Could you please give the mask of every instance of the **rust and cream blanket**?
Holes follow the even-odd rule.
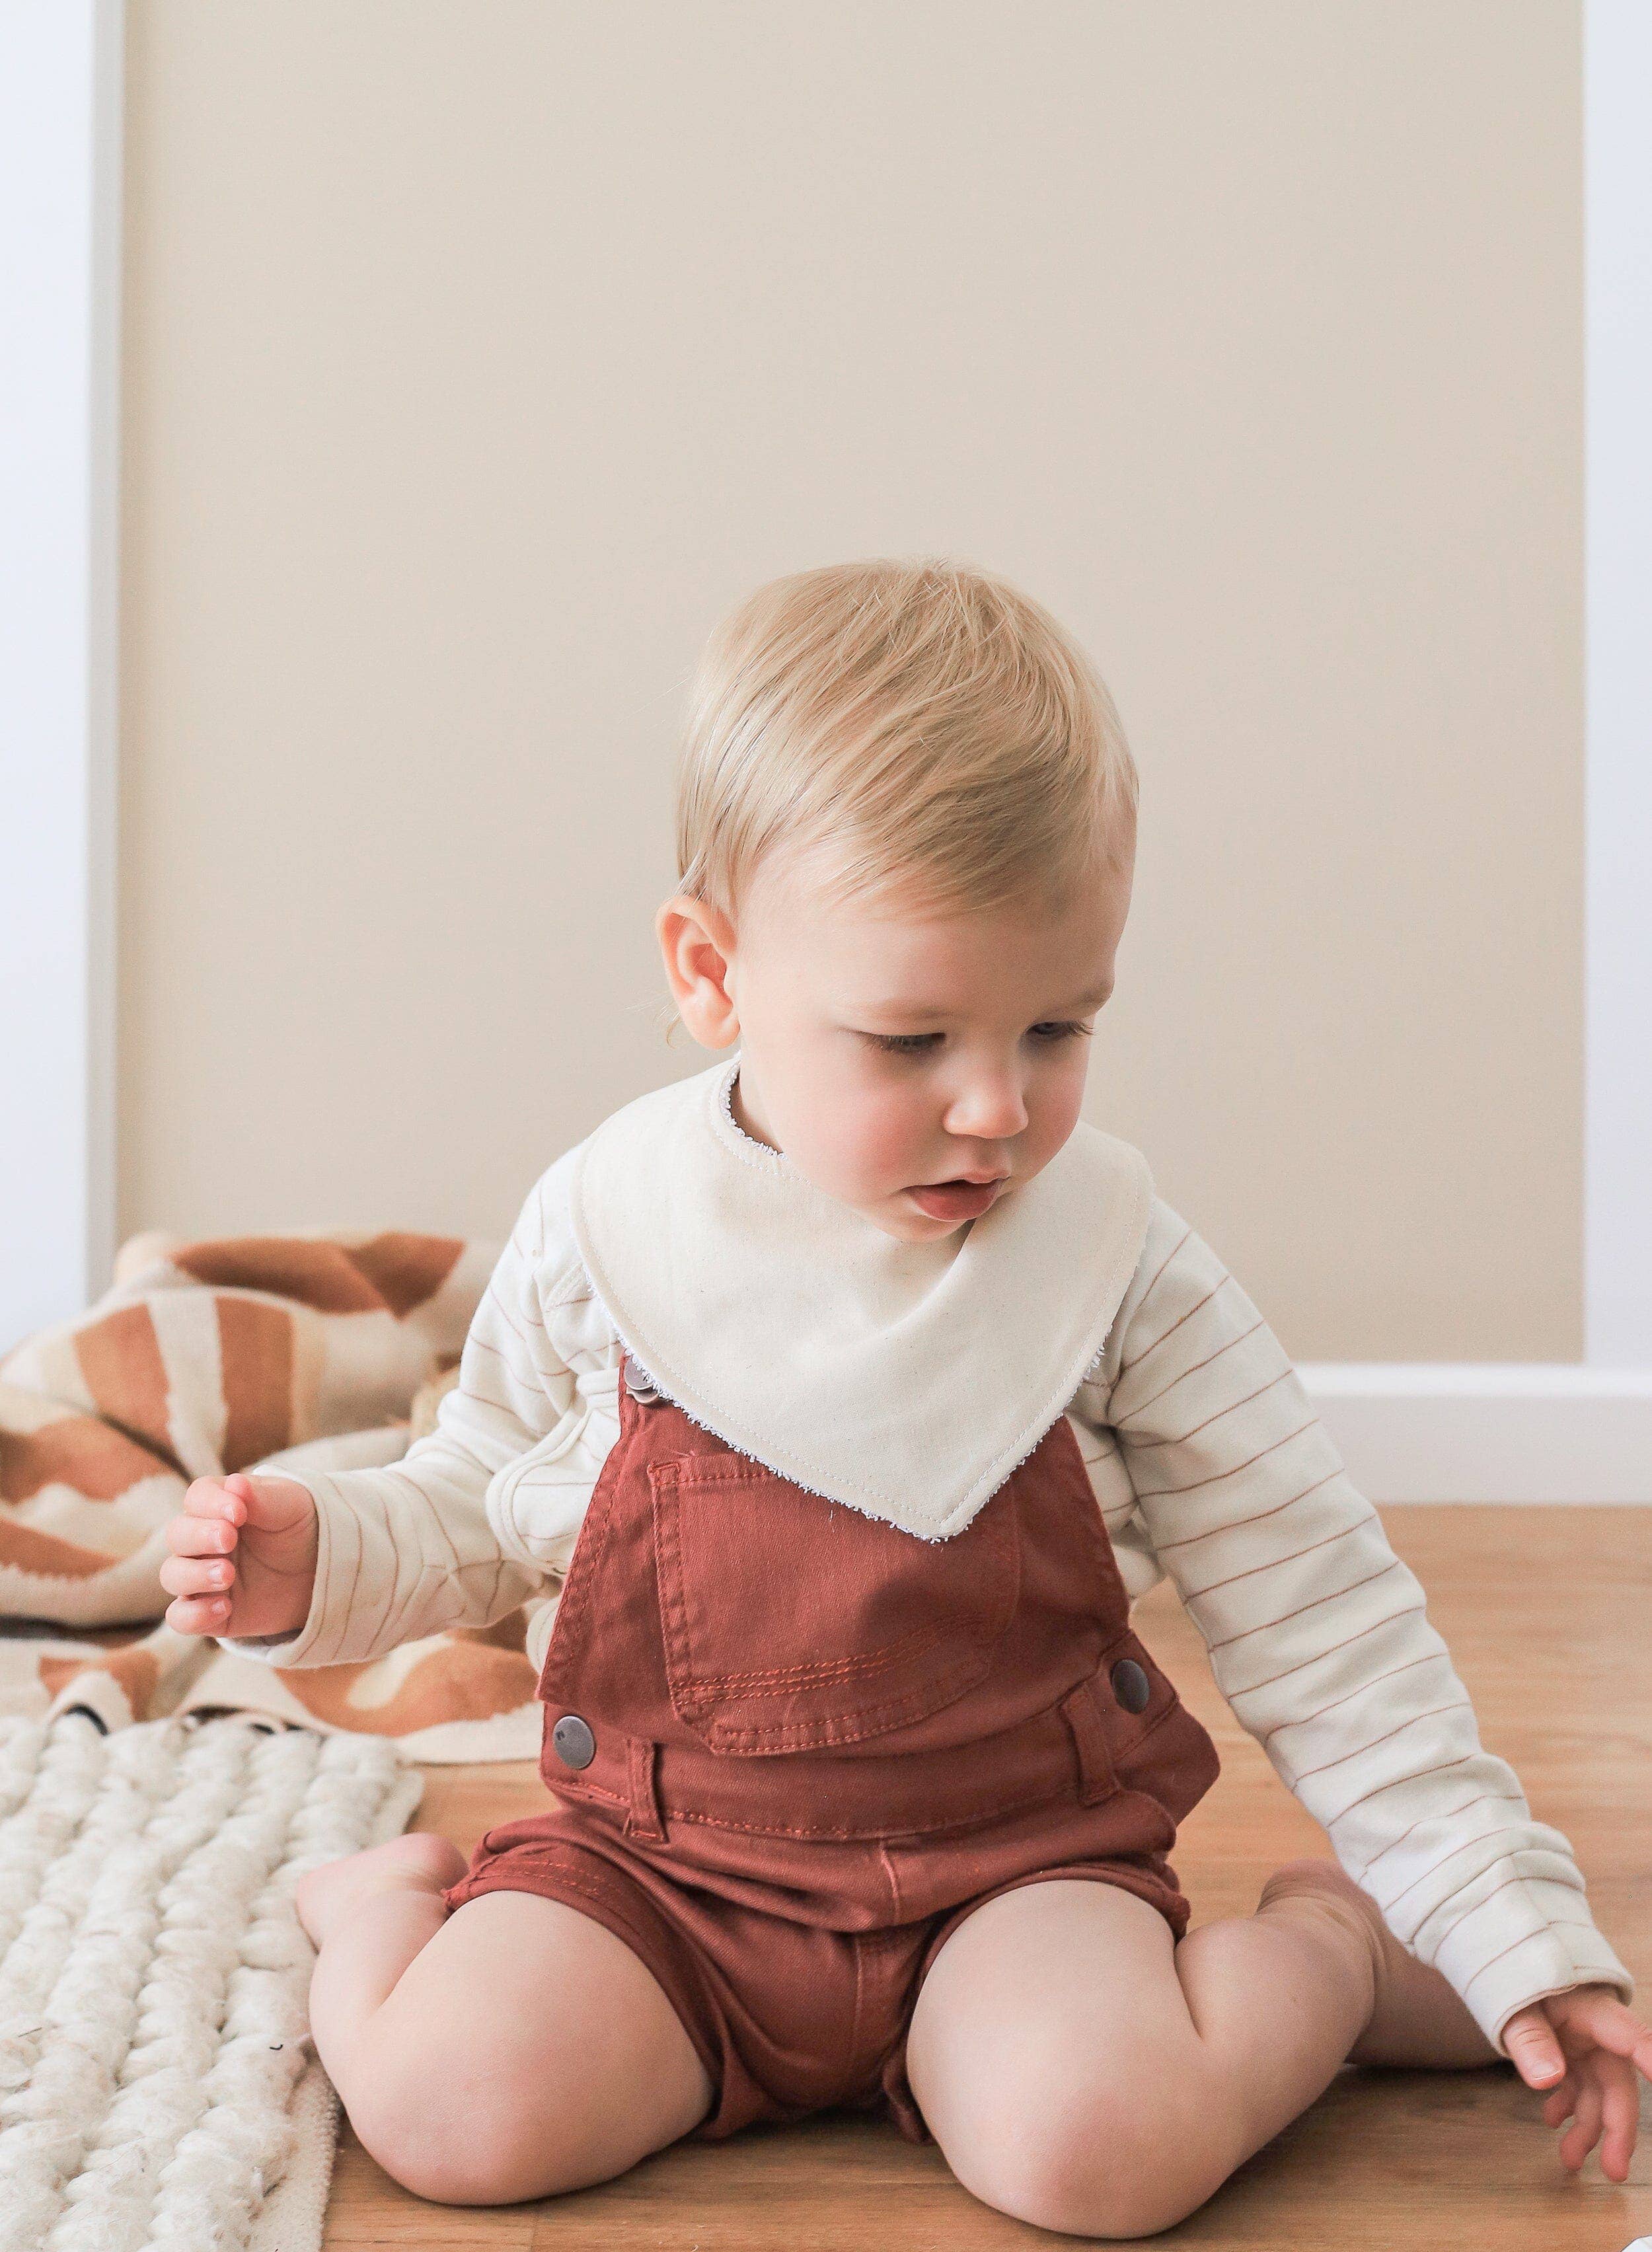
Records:
[[[442,1631],[366,1663],[281,1671],[165,1626],[164,1531],[191,1478],[285,1466],[340,1470],[392,1463],[434,1420],[434,1401],[455,1372],[471,1318],[498,1255],[498,1244],[427,1234],[316,1231],[192,1241],[142,1235],[122,1248],[111,1289],[80,1317],[39,1331],[0,1357],[0,1713],[42,1716],[80,1703],[113,1727],[208,1707],[254,1711],[319,1728],[393,1738],[410,1759],[439,1762],[535,1758],[540,1718],[524,1637],[541,1596],[485,1629]]]

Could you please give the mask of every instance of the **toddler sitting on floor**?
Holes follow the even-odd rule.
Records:
[[[946,563],[871,562],[811,571],[759,590],[713,637],[697,685],[679,790],[679,887],[656,917],[666,974],[683,1022],[721,1061],[623,1107],[538,1180],[478,1310],[436,1427],[388,1470],[196,1482],[170,1531],[169,1623],[293,1667],[364,1659],[449,1625],[486,1625],[559,1579],[538,1648],[546,1808],[489,1831],[469,1863],[442,1838],[413,1834],[308,1875],[298,1908],[316,1944],[313,2036],[363,2143],[406,2186],[453,2204],[511,2202],[605,2179],[674,2139],[841,2104],[880,2107],[986,2202],[1052,2229],[1127,2238],[1173,2225],[1318,2096],[1345,2061],[1454,2068],[1510,2060],[1570,2130],[1561,2158],[1626,2178],[1652,2044],[1563,1834],[1533,1818],[1510,1767],[1486,1751],[1451,1658],[1268,1326],[1211,1248],[1157,1194],[1141,1152],[1079,1118],[1091,1029],[1112,990],[1134,871],[1137,775],[1105,687],[1056,622],[1002,580]],[[1218,1768],[1214,1745],[1130,1627],[1130,1602],[1167,1572],[1200,1629],[1223,1694],[1336,1849],[1271,1874],[1253,1913],[1194,1929],[1168,1852]]]

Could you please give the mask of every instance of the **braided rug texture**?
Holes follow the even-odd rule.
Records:
[[[315,1951],[295,1915],[293,1887],[306,1870],[401,1832],[419,1804],[423,1780],[388,1741],[269,1727],[244,1713],[165,1720],[105,1733],[73,1707],[47,1720],[0,1720],[0,2252],[318,2252],[339,2115],[337,2096],[309,2043],[307,1998]]]

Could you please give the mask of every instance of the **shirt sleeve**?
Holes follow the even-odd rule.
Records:
[[[456,1626],[484,1626],[512,1611],[554,1575],[501,1540],[487,1504],[495,1477],[543,1440],[566,1415],[576,1387],[547,1334],[537,1277],[545,1244],[538,1187],[529,1198],[477,1307],[462,1352],[458,1383],[440,1401],[436,1427],[389,1466],[329,1471],[282,1467],[270,1474],[291,1477],[311,1491],[317,1509],[316,1579],[303,1626],[289,1636],[215,1637],[224,1647],[283,1668],[324,1665],[371,1659],[399,1645]]]
[[[1423,1587],[1391,1547],[1375,1508],[1357,1489],[1278,1339],[1215,1254],[1163,1200],[1156,1199],[1146,1247],[1100,1362],[1072,1410],[1117,1443],[1147,1538],[1201,1633],[1223,1696],[1289,1789],[1325,1829],[1343,1868],[1376,1900],[1391,1930],[1413,1954],[1443,1972],[1500,2054],[1505,2021],[1527,2003],[1588,1981],[1605,1981],[1629,2002],[1635,1982],[1593,1922],[1568,1838],[1533,1817],[1512,1768],[1482,1747],[1470,1699],[1426,1613]]]

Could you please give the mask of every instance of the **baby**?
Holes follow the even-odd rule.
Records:
[[[473,1857],[418,1833],[312,1871],[296,1904],[315,1945],[313,2037],[363,2144],[411,2190],[455,2205],[525,2200],[607,2179],[675,2139],[837,2105],[879,2107],[992,2207],[1058,2231],[1128,2239],[1176,2224],[1317,2097],[1345,2061],[1461,2068],[1508,2059],[1546,2102],[1565,2165],[1626,2179],[1652,2042],[1563,1834],[1533,1818],[1514,1772],[1485,1749],[1450,1656],[1272,1332],[1210,1247],[1156,1194],[1142,1154],[1079,1117],[1090,1032],[1111,991],[1133,879],[1137,776],[1105,687],[1061,627],[1010,586],[947,563],[876,561],[804,573],[759,590],[713,637],[695,689],[677,810],[679,886],[656,925],[677,1011],[718,1064],[625,1106],[538,1179],[492,1276],[436,1428],[389,1470],[197,1480],[169,1529],[168,1623],[288,1666],[362,1660],[450,1626],[483,1627],[559,1581],[536,1644],[546,1809],[487,1831]],[[1223,1694],[1335,1848],[1271,1874],[1253,1913],[1194,1929],[1167,1852],[1218,1770],[1214,1745],[1130,1627],[1131,1602],[1167,1571],[1202,1632]]]

